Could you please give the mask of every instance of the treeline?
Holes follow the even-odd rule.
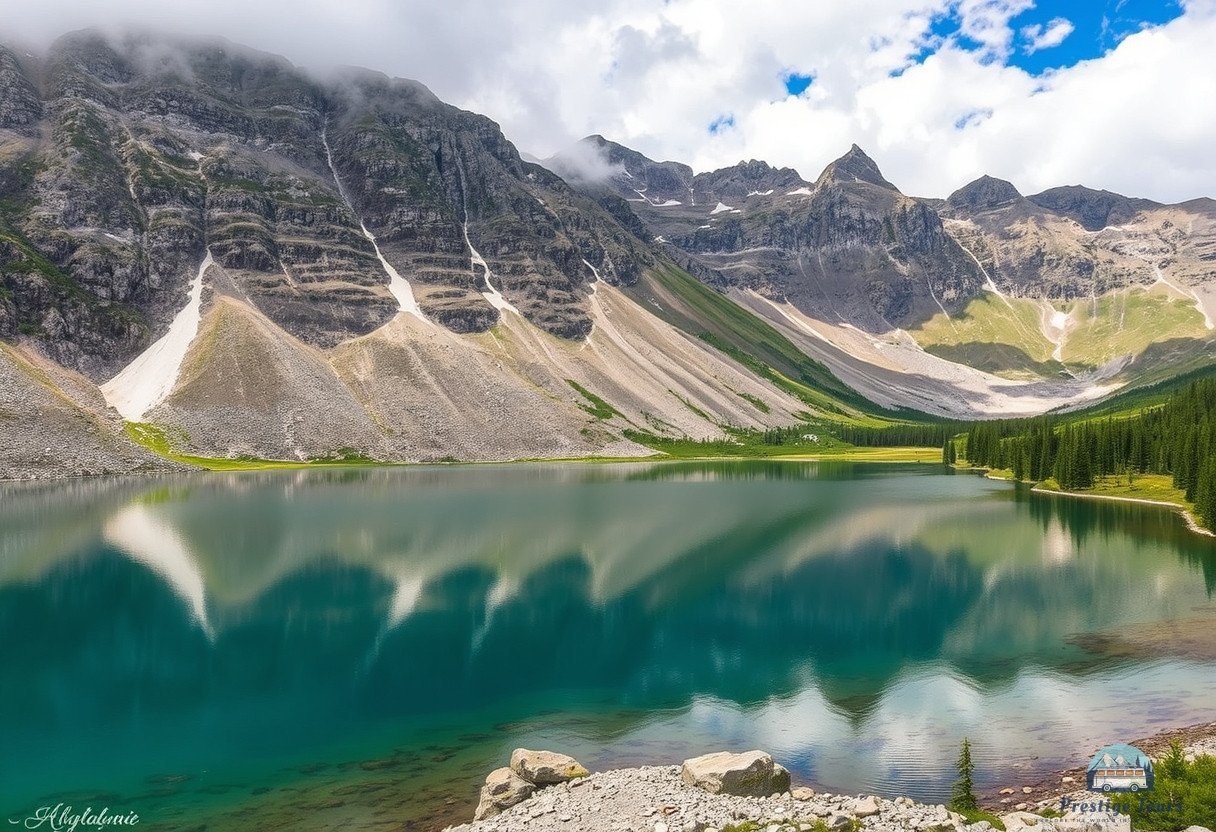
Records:
[[[973,424],[966,432],[963,455],[972,465],[1011,470],[1015,479],[1037,481],[1054,478],[1062,489],[1071,490],[1091,487],[1096,477],[1150,473],[1171,475],[1174,483],[1196,507],[1196,512],[1208,526],[1216,526],[1216,379],[1198,380],[1172,394],[1163,406],[1130,416],[1073,422],[1054,416]]]
[[[956,435],[967,427],[968,423],[962,422],[939,422],[922,424],[901,424],[886,426],[880,428],[853,426],[832,426],[829,431],[842,441],[852,445],[866,447],[939,447],[948,439]]]

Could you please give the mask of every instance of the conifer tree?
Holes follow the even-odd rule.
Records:
[[[973,776],[974,768],[971,758],[971,750],[968,738],[964,738],[956,765],[959,777],[953,786],[950,804],[951,809],[959,812],[978,810],[978,803],[973,790]]]

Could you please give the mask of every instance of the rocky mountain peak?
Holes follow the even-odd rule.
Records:
[[[969,212],[978,212],[990,210],[1011,204],[1023,198],[1022,195],[1012,183],[987,175],[983,175],[952,193],[946,200],[946,205],[950,208],[963,210]]]
[[[884,178],[876,163],[858,145],[854,143],[847,153],[828,165],[821,174],[816,183],[816,188],[834,184],[845,184],[863,182],[898,192],[897,188]]]
[[[1160,203],[1145,199],[1127,197],[1110,191],[1093,189],[1079,185],[1052,188],[1027,198],[1032,202],[1042,207],[1075,220],[1088,231],[1097,231],[1110,225],[1124,224],[1131,221],[1142,211],[1149,208],[1160,207]]]
[[[777,168],[763,161],[754,160],[741,161],[734,166],[696,175],[693,186],[698,201],[722,200],[729,202],[745,200],[748,196],[758,194],[765,195],[775,191],[783,191],[808,185],[793,168]]]

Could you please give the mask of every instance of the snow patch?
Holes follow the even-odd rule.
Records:
[[[1056,310],[1044,299],[1043,303],[1043,312],[1040,322],[1041,330],[1045,338],[1055,345],[1051,357],[1056,361],[1063,362],[1062,353],[1067,337],[1067,333],[1071,323],[1071,312],[1063,312]]]
[[[996,285],[987,270],[973,252],[956,239],[956,241],[966,254],[967,253],[979,268],[985,279],[984,289],[994,294],[1004,302],[1006,306],[1012,309],[1013,307],[1006,295],[1001,292]]]
[[[768,196],[774,193],[774,189],[769,189],[765,191],[749,191],[747,194],[748,197],[755,196]]]
[[[710,215],[713,215],[734,210],[732,206],[729,206],[720,201],[719,201],[715,207],[710,211]]]
[[[669,199],[662,201],[648,197],[644,194],[648,187],[633,190],[638,195],[639,199],[629,199],[626,201],[642,201],[652,207],[666,207],[679,206],[683,202],[673,199]]]
[[[459,169],[462,193],[462,212],[463,216],[462,229],[464,240],[470,252],[472,270],[479,266],[483,269],[483,280],[486,288],[481,291],[482,296],[496,309],[501,312],[510,311],[522,316],[518,309],[511,304],[491,282],[491,271],[487,262],[472,244],[468,231],[467,195],[464,171],[462,165]]]
[[[167,332],[100,388],[106,402],[121,414],[127,421],[138,422],[169,395],[178,379],[183,361],[198,331],[201,315],[201,302],[204,274],[214,261],[209,249],[190,287],[187,305],[176,314]]]
[[[804,186],[793,190],[786,193],[787,196],[802,195],[812,195],[813,191],[809,188]]]
[[[373,234],[369,231],[356,212],[343,186],[334,164],[331,149],[327,139],[327,132],[324,128],[321,135],[327,158],[327,162],[341,198],[359,223],[361,231],[372,245],[376,256],[389,278],[389,291],[398,302],[401,311],[415,316],[424,321],[428,320],[422,312],[413,293],[411,285],[400,274],[384,257]]]
[[[591,295],[594,296],[602,279],[596,267],[590,263],[587,259],[583,258],[582,261],[592,273],[594,277],[594,280],[591,284]]]

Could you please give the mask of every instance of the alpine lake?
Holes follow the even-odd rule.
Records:
[[[1017,786],[1033,773],[1083,764],[1098,746],[1216,718],[1216,542],[1188,531],[1180,516],[1158,507],[1053,496],[935,466],[836,462],[744,461],[320,469],[0,485],[0,817],[19,819],[56,804],[139,814],[139,830],[436,829],[470,819],[481,779],[520,746],[568,752],[592,769],[667,763],[715,750],[766,749],[800,781],[826,790],[942,801],[948,794],[961,739],[972,740],[978,787]]]

